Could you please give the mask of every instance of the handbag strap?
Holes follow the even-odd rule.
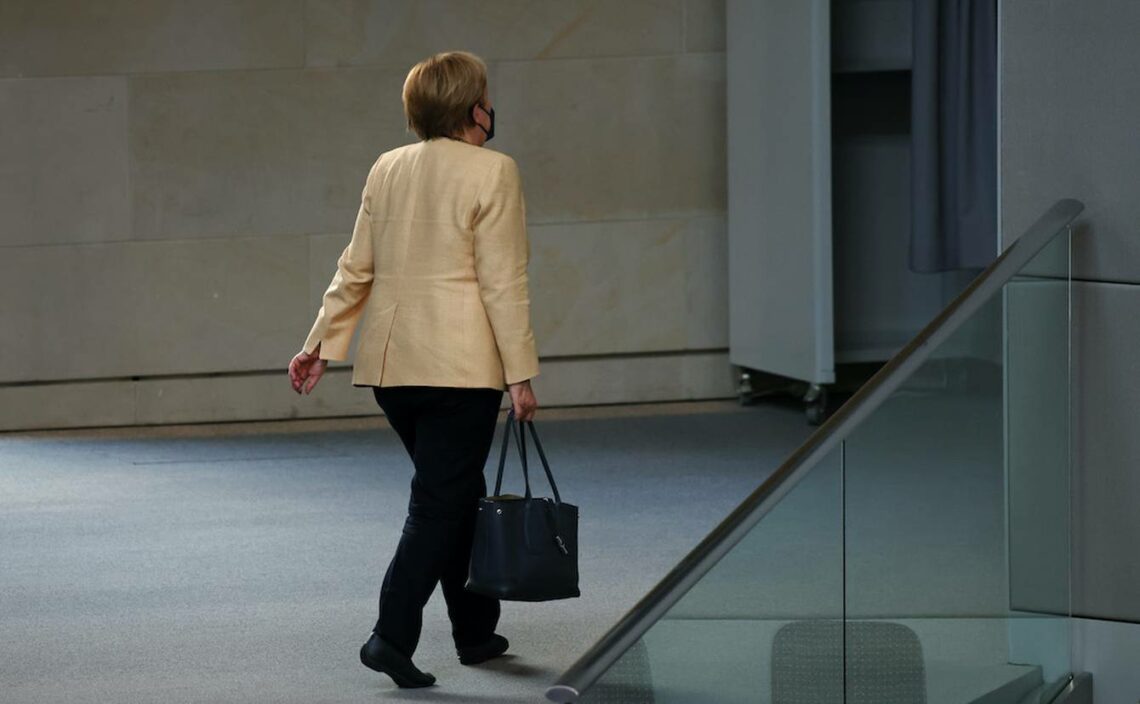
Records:
[[[514,432],[521,461],[526,489],[525,495],[528,500],[532,498],[526,454],[526,439],[522,428],[516,426],[516,419],[512,408],[508,413],[505,425],[494,496],[500,495],[509,436]],[[550,525],[552,534],[558,549],[568,557],[570,553],[562,536],[561,525],[562,521],[557,507],[561,504],[560,496],[547,459],[532,420],[519,424],[528,426],[541,460],[545,472],[554,495],[556,509],[552,512],[544,512]]]
[[[562,523],[560,510],[561,500],[557,487],[536,431],[533,421],[525,421],[524,424],[529,428],[544,469],[554,495],[555,510],[544,512],[551,529],[553,537],[558,548],[564,555],[569,556],[569,551],[562,536]],[[525,448],[525,435],[520,429],[517,434],[523,438]]]
[[[516,427],[516,419],[512,408],[508,413],[505,424],[495,487],[494,496],[500,496],[509,437],[514,433],[516,437],[516,445],[519,450],[525,482],[525,497],[528,499],[533,498],[529,481],[529,475],[525,450],[525,439],[521,430]]]
[[[561,504],[561,500],[553,475],[539,439],[533,421],[525,421],[524,425],[528,427],[534,442],[553,493],[556,504]],[[523,434],[520,430],[518,435],[522,436]],[[525,437],[524,439],[524,449],[525,447]]]
[[[509,436],[514,434],[519,452],[524,476],[526,498],[532,498],[532,493],[529,481],[529,471],[526,453],[526,439],[525,434],[521,426],[528,428],[537,450],[545,473],[553,493],[556,504],[561,504],[560,494],[539,438],[533,421],[517,422],[513,408],[507,414],[500,454],[494,496],[500,495],[504,471]]]
[[[532,493],[529,481],[529,468],[526,454],[525,437],[521,425],[513,415],[513,408],[510,416],[515,420],[514,430],[516,442],[519,452],[524,479],[525,487],[525,498],[532,499]]]

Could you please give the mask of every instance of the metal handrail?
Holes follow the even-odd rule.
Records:
[[[1085,207],[1079,200],[1059,200],[1010,246],[819,428],[783,464],[715,528],[647,594],[545,692],[548,700],[562,704],[573,703],[697,582],[755,526],[790,491],[855,428],[893,394],[932,353],[1027,264],[1059,233],[1067,228]]]

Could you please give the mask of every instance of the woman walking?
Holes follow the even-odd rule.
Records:
[[[504,389],[508,389],[517,419],[532,420],[537,404],[529,382],[539,371],[530,319],[527,268],[529,253],[525,224],[525,207],[516,163],[507,155],[482,147],[494,134],[494,110],[488,98],[486,65],[467,52],[450,52],[430,57],[411,68],[402,91],[407,124],[422,140],[381,154],[370,168],[350,243],[342,253],[312,329],[288,370],[296,392],[310,394],[330,360],[344,360],[357,322],[364,316],[351,384],[369,387],[416,467],[402,536],[382,582],[377,623],[359,654],[364,665],[388,675],[402,688],[433,685],[435,678],[411,662],[422,628],[422,610],[437,583],[441,583],[459,661],[469,666],[503,654],[509,642],[495,632],[500,613],[499,600],[465,591],[478,499],[487,493],[482,469],[489,453]]]

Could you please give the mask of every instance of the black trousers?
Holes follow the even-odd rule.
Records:
[[[401,439],[415,465],[407,516],[399,543],[385,575],[379,599],[379,616],[373,631],[411,658],[417,646],[422,628],[422,611],[437,583],[441,583],[456,647],[481,644],[493,634],[500,615],[499,600],[465,591],[478,502],[487,493],[483,469],[491,448],[503,392],[499,389],[419,386],[372,387],[376,401]]]

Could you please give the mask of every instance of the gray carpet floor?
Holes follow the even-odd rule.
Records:
[[[538,421],[538,427],[565,499],[581,507],[581,599],[537,604],[504,602],[500,631],[512,641],[511,655],[475,668],[461,667],[455,657],[441,594],[437,591],[428,606],[416,663],[439,678],[435,688],[404,691],[359,664],[356,654],[374,621],[379,584],[404,520],[412,466],[397,438],[380,417],[370,430],[180,438],[0,439],[0,702],[369,702],[374,701],[537,702],[546,687],[637,601],[810,432],[800,411],[766,405],[745,409],[722,403],[712,412]]]

